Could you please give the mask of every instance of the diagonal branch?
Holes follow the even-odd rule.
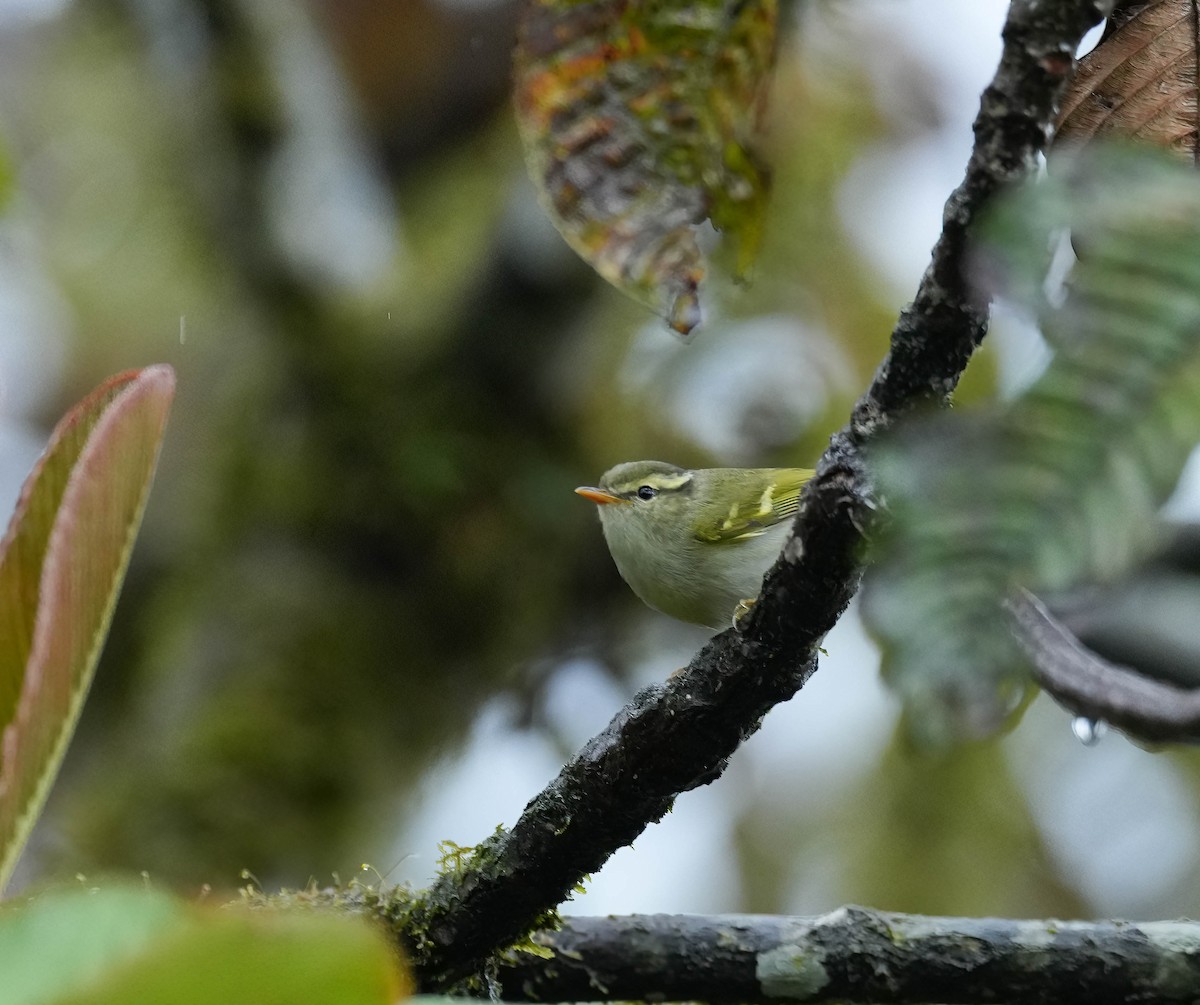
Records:
[[[1108,723],[1137,738],[1152,742],[1200,742],[1200,689],[1189,689],[1151,678],[1132,669],[1109,662],[1085,646],[1031,594],[1025,591],[1008,603],[1018,639],[1033,666],[1035,679],[1057,702],[1073,714]]]
[[[974,124],[975,141],[963,180],[947,201],[942,230],[913,302],[903,311],[892,336],[890,349],[867,393],[857,402],[849,430],[860,441],[923,401],[942,402],[952,392],[971,355],[986,333],[988,305],[984,294],[971,286],[963,268],[971,227],[993,194],[1028,175],[1049,139],[1062,86],[1075,65],[1074,54],[1083,35],[1112,7],[1111,0],[1061,0],[1049,3],[1013,0],[1003,31],[1004,46],[998,72],[981,97],[981,107]]]
[[[897,324],[889,353],[846,428],[835,435],[807,489],[792,540],[766,578],[760,600],[741,624],[711,640],[670,682],[644,689],[531,801],[511,831],[501,831],[481,844],[466,869],[441,877],[410,916],[421,936],[408,946],[422,989],[440,989],[481,968],[490,954],[532,927],[539,915],[566,899],[575,885],[669,810],[676,795],[717,778],[740,742],[755,731],[767,710],[794,695],[816,668],[816,647],[845,609],[859,582],[859,550],[874,502],[858,448],[872,434],[921,401],[945,401],[986,330],[987,302],[969,288],[962,267],[969,230],[985,202],[998,190],[1031,172],[1052,128],[1055,105],[1083,34],[1112,6],[1105,0],[1013,0],[1005,27],[1003,55],[994,79],[983,95],[975,127],[975,146],[963,181],[947,203],[943,231],[915,299]]]
[[[499,971],[507,1001],[700,1001],[732,1005],[743,1003],[870,1001],[879,1005],[952,1001],[968,1005],[1010,1001],[1030,1005],[1106,1005],[1137,1001],[1167,1004],[1193,1002],[1200,979],[1200,923],[1191,921],[1095,922],[924,917],[845,907],[820,917],[646,915],[566,918],[560,930],[535,933],[534,941],[554,951],[551,960],[525,956]]]

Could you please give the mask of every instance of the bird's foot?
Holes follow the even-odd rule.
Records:
[[[751,610],[756,602],[756,598],[744,598],[737,604],[733,613],[732,624],[735,628],[740,623]]]

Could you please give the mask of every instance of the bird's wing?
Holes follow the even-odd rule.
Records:
[[[698,540],[711,543],[728,543],[759,536],[769,528],[794,516],[798,509],[801,490],[814,473],[811,469],[783,468],[763,470],[761,479],[749,481],[741,498],[726,509],[704,514],[695,530],[695,536]]]

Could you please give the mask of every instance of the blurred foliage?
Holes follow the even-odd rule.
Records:
[[[893,515],[868,582],[865,611],[885,644],[885,670],[905,700],[917,733],[931,743],[989,731],[1003,720],[1028,679],[1025,659],[1001,607],[1010,591],[1021,586],[1040,594],[1063,593],[1091,581],[1111,580],[1146,556],[1157,536],[1156,517],[1200,435],[1200,360],[1195,333],[1200,329],[1200,197],[1193,172],[1157,154],[1093,150],[1087,159],[1028,189],[996,213],[987,250],[1015,296],[1041,311],[1041,326],[1056,353],[1044,375],[1015,402],[983,413],[936,416],[913,426],[875,456],[881,487]],[[1052,241],[1066,226],[1079,252],[1061,306],[1047,302],[1043,284]]]
[[[22,200],[36,217],[42,253],[85,336],[73,347],[68,391],[100,369],[154,357],[173,363],[181,391],[156,495],[99,682],[43,836],[68,843],[72,868],[121,865],[192,883],[234,878],[244,866],[264,879],[351,872],[389,837],[399,804],[434,754],[456,743],[480,703],[499,688],[537,688],[528,671],[607,624],[627,603],[590,519],[567,490],[622,456],[659,453],[687,463],[710,459],[721,444],[690,444],[683,408],[731,350],[741,318],[794,315],[764,346],[786,341],[794,369],[821,357],[841,388],[814,384],[814,401],[798,413],[739,390],[718,411],[736,437],[733,454],[812,457],[861,375],[824,342],[828,323],[804,291],[765,275],[760,288],[737,292],[690,359],[648,317],[608,293],[559,244],[533,203],[511,122],[503,73],[471,87],[475,115],[486,92],[493,110],[474,129],[403,144],[385,130],[355,134],[354,95],[334,76],[301,107],[285,90],[298,71],[285,61],[298,41],[352,55],[361,29],[348,10],[273,22],[252,4],[113,5],[76,7],[45,36],[41,59],[28,66],[31,100],[7,128],[50,169],[20,172]],[[342,110],[373,184],[398,211],[370,268],[337,283],[295,252],[281,223],[311,209],[271,190],[295,148],[320,143],[321,126],[304,117],[321,104]],[[789,233],[790,220],[829,225],[837,164],[850,158],[849,135],[780,198],[772,241],[825,261],[843,238],[818,253],[814,232]],[[885,337],[888,313],[864,285],[855,297],[854,355],[869,360]],[[629,385],[630,351],[657,355],[655,385]],[[373,116],[398,97],[362,96]],[[342,254],[333,232],[307,238]],[[663,409],[662,388],[679,397],[679,409]]]
[[[582,586],[558,556],[587,526],[552,501],[554,487],[579,481],[528,356],[547,340],[583,290],[580,282],[526,283],[494,248],[497,197],[467,200],[466,224],[413,225],[411,261],[458,229],[464,243],[434,259],[457,290],[436,323],[405,305],[431,286],[417,268],[396,293],[316,288],[294,270],[275,244],[264,198],[271,152],[284,144],[289,123],[270,102],[275,81],[254,54],[263,42],[251,14],[234,5],[191,11],[210,20],[208,42],[155,93],[136,84],[155,46],[177,44],[122,8],[75,10],[60,35],[37,122],[62,136],[103,131],[116,161],[141,174],[121,192],[92,191],[96,205],[62,207],[121,216],[120,239],[101,257],[71,260],[77,238],[62,239],[61,280],[90,335],[77,365],[89,368],[100,353],[168,356],[180,374],[179,417],[160,477],[166,490],[148,514],[146,549],[125,601],[134,618],[117,625],[91,722],[104,727],[104,755],[80,757],[71,833],[100,860],[181,878],[233,878],[244,865],[264,876],[350,871],[363,859],[362,834],[390,829],[379,797],[411,785],[438,744],[452,744],[484,697],[564,628],[563,604]],[[515,144],[490,130],[447,161],[490,165],[503,178],[520,170]],[[55,182],[84,199],[82,176],[106,172],[108,164],[66,159]],[[440,180],[460,199],[466,172],[444,170]],[[80,214],[47,222],[75,235]],[[145,255],[158,264],[157,282],[146,283]],[[399,281],[385,260],[381,282]],[[199,79],[186,105],[177,95]]]
[[[597,281],[553,232],[526,177],[507,84],[518,5],[314,0],[308,5],[236,0],[109,0],[79,5],[21,38],[23,58],[0,63],[0,132],[17,176],[8,219],[70,319],[69,369],[41,416],[48,421],[102,373],[160,358],[176,367],[180,389],[152,501],[96,687],[26,867],[28,873],[127,868],[183,885],[232,884],[246,867],[268,887],[390,862],[400,824],[431,763],[457,749],[485,701],[504,694],[517,721],[531,721],[564,662],[579,656],[613,674],[622,689],[649,663],[670,670],[681,638],[649,620],[613,570],[591,511],[569,492],[619,460],[653,456],[683,464],[811,464],[884,353],[898,299],[846,231],[843,184],[865,154],[884,157],[940,127],[934,82],[903,63],[902,46],[811,48],[806,38],[817,14],[837,30],[852,3],[787,4],[764,150],[774,178],[759,261],[746,287],[712,274],[709,318],[685,347],[651,314]],[[876,753],[834,787],[799,762],[768,775],[752,803],[726,779],[742,902],[727,909],[824,909],[850,897],[887,907],[1076,914],[1081,900],[1031,832],[1028,790],[1013,784],[996,747],[973,748],[959,759],[917,759],[903,744],[850,737]],[[867,75],[892,58],[901,70],[885,101]],[[972,367],[973,397],[991,392],[988,349]],[[730,770],[757,758],[754,739]],[[790,894],[811,876],[810,899]]]
[[[1087,914],[1083,899],[1058,877],[1002,749],[998,744],[974,744],[930,758],[915,758],[899,739],[881,769],[868,783],[863,797],[848,804],[848,831],[861,846],[855,856],[865,867],[849,879],[851,901],[868,898],[873,905],[905,905],[903,909],[936,915],[993,916],[1077,916]],[[980,849],[987,849],[986,865],[981,865]]]
[[[0,214],[5,210],[13,194],[15,185],[15,168],[13,162],[6,149],[0,146]]]
[[[333,1005],[386,1005],[412,993],[411,979],[384,935],[362,918],[312,913],[275,913],[195,907],[152,888],[135,888],[112,884],[102,889],[56,889],[0,908],[0,968],[5,974],[6,1005],[98,1005],[109,1002],[125,1005],[227,1001],[327,1003]]]

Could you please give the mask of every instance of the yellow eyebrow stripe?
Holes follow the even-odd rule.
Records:
[[[661,490],[677,490],[688,484],[692,480],[692,476],[688,471],[678,475],[658,474],[651,475],[644,479],[643,482]]]

